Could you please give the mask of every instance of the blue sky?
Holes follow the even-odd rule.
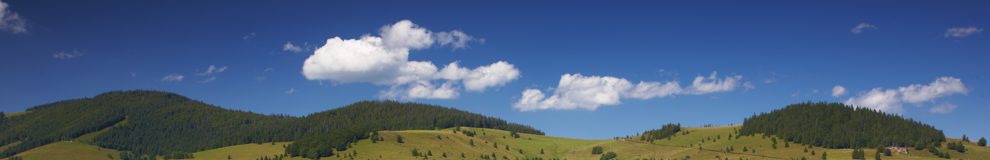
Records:
[[[575,2],[541,2],[523,1],[498,3],[443,1],[424,3],[379,1],[247,1],[229,2],[197,1],[49,1],[3,0],[0,32],[0,111],[14,112],[53,101],[92,96],[110,90],[149,89],[171,91],[227,108],[270,114],[304,115],[370,99],[394,99],[443,105],[533,126],[551,135],[581,138],[604,138],[633,134],[669,123],[681,123],[689,126],[738,124],[748,116],[798,102],[815,101],[839,102],[880,109],[936,126],[950,136],[989,136],[990,106],[990,44],[990,12],[985,1],[904,2],[900,1],[840,1],[818,2],[773,1],[741,3],[736,1],[672,2],[639,1],[610,4]],[[832,94],[837,85],[845,90],[844,94]]]

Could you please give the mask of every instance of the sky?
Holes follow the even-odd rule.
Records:
[[[385,99],[435,104],[496,117],[534,127],[550,135],[577,138],[606,138],[631,135],[673,122],[689,126],[740,124],[748,116],[802,102],[836,102],[896,114],[935,126],[951,137],[990,137],[990,94],[990,30],[990,1],[774,1],[752,2],[726,1],[633,1],[614,3],[571,1],[511,1],[487,2],[431,1],[427,3],[399,1],[84,1],[1,0],[0,15],[0,112],[17,112],[36,106],[61,100],[90,97],[106,91],[146,89],[173,92],[225,108],[263,113],[303,116],[360,101]]]

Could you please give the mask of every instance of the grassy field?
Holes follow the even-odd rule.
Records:
[[[290,144],[292,142],[276,142],[274,143],[250,144],[246,144],[231,146],[199,152],[193,154],[193,159],[212,160],[226,160],[228,157],[235,160],[254,160],[264,156],[273,157],[276,155],[280,155],[284,154],[284,150],[283,146]],[[304,158],[290,158],[288,159],[302,159]]]
[[[614,152],[618,154],[618,159],[751,159],[799,159],[804,158],[814,160],[822,159],[822,154],[827,154],[828,159],[851,159],[852,149],[828,149],[778,141],[777,148],[773,148],[770,138],[761,135],[736,137],[737,126],[719,127],[687,128],[669,139],[658,140],[651,143],[640,140],[636,137],[600,140],[588,140],[526,134],[520,134],[520,138],[513,138],[509,132],[500,130],[462,127],[461,130],[473,131],[477,133],[473,138],[453,129],[427,130],[385,131],[379,132],[385,140],[374,143],[370,140],[362,140],[337,155],[322,159],[371,159],[375,160],[412,159],[480,159],[484,156],[500,159],[522,159],[531,158],[576,160],[597,159],[601,156],[590,153],[593,147],[600,146],[607,152]],[[101,148],[83,143],[66,141],[47,145],[18,154],[25,159],[109,159],[108,154],[118,158],[118,151]],[[194,159],[213,160],[224,160],[228,158],[239,160],[254,160],[264,156],[280,155],[284,153],[284,146],[292,142],[275,142],[277,143],[244,144],[203,151],[194,153]],[[967,152],[963,153],[948,150],[943,144],[942,150],[950,153],[953,159],[987,159],[990,155],[990,148],[977,146],[972,143],[966,143]],[[926,151],[909,149],[907,154],[896,154],[890,157],[884,156],[884,160],[907,160],[940,159]],[[873,159],[875,149],[866,149],[867,159]],[[412,153],[414,149],[422,153],[421,157],[414,157]],[[404,143],[398,143],[396,137],[402,136]],[[950,138],[949,142],[955,142],[960,140]]]
[[[103,160],[110,159],[109,155],[119,159],[119,152],[115,150],[102,148],[78,142],[67,141],[63,141],[46,145],[16,154],[16,155],[26,160],[54,160],[65,159],[88,160]]]
[[[601,146],[607,152],[616,152],[620,159],[685,159],[749,159],[822,159],[822,153],[827,154],[827,159],[851,159],[852,149],[828,149],[778,141],[776,149],[772,145],[771,138],[760,135],[735,137],[737,126],[721,127],[686,128],[687,135],[680,133],[670,139],[659,140],[652,143],[641,141],[636,137],[602,140],[586,140],[524,134],[519,138],[512,138],[509,132],[491,129],[471,128],[461,128],[477,132],[476,136],[470,137],[460,133],[455,133],[453,129],[435,130],[381,131],[385,141],[373,143],[369,140],[361,140],[350,149],[340,152],[339,156],[327,157],[333,159],[425,159],[421,157],[413,157],[411,150],[415,149],[424,154],[433,153],[426,159],[479,159],[484,155],[495,155],[498,159],[535,158],[551,159],[555,158],[572,160],[597,159],[601,156],[591,154],[592,147]],[[971,144],[967,144],[968,151],[964,153],[948,150],[944,144],[942,150],[950,153],[953,159],[987,159],[990,155],[990,149]],[[939,159],[926,151],[909,149],[909,153],[881,157],[890,160]],[[872,159],[876,149],[866,149],[867,159]],[[397,143],[395,139],[400,134],[406,143]],[[474,146],[469,144],[474,140]]]

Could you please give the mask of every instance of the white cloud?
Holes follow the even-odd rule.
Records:
[[[933,113],[943,114],[947,114],[953,112],[958,106],[954,105],[956,104],[948,103],[942,103],[940,104],[935,106],[931,108],[930,109],[929,111]]]
[[[185,77],[184,75],[178,74],[171,74],[164,76],[161,80],[161,81],[166,82],[176,82],[183,81]]]
[[[283,51],[296,52],[301,52],[305,50],[302,47],[295,45],[292,43],[287,41],[283,46]]]
[[[717,79],[717,72],[713,72],[706,78],[702,76],[697,76],[693,81],[691,86],[685,89],[686,94],[693,94],[697,95],[718,92],[732,91],[734,89],[739,85],[739,80],[741,80],[743,76],[728,76],[721,80]]]
[[[960,79],[952,77],[939,77],[933,82],[927,85],[921,84],[915,84],[895,89],[889,89],[875,88],[864,94],[850,98],[844,103],[850,105],[874,109],[894,113],[902,113],[904,109],[902,104],[906,103],[915,104],[920,104],[924,102],[931,102],[938,98],[958,94],[967,94],[968,90]]]
[[[891,89],[884,90],[880,88],[874,88],[868,92],[859,96],[849,98],[844,104],[852,105],[857,107],[861,107],[874,109],[887,112],[896,113],[902,113],[903,109],[901,102],[898,98],[898,92],[895,90],[889,90]]]
[[[457,30],[454,30],[450,32],[439,32],[435,34],[435,38],[441,46],[451,45],[452,48],[457,49],[464,48],[468,47],[467,43],[475,39],[472,36],[468,35],[461,31]]]
[[[26,20],[20,17],[20,15],[13,11],[9,9],[10,5],[0,0],[0,30],[5,31],[16,34],[21,33],[27,33],[27,27]]]
[[[379,30],[381,36],[365,35],[358,39],[343,39],[339,37],[330,38],[324,46],[318,48],[304,63],[302,73],[308,80],[328,80],[340,83],[369,83],[385,86],[390,86],[390,90],[382,92],[383,97],[443,99],[457,98],[461,82],[466,90],[480,92],[489,88],[501,86],[518,78],[521,73],[513,65],[505,61],[501,61],[471,69],[462,67],[456,62],[450,63],[440,69],[433,63],[429,61],[412,61],[408,59],[410,51],[428,48],[437,42],[443,45],[450,44],[457,48],[456,42],[446,40],[435,41],[433,37],[444,37],[435,35],[432,31],[422,28],[408,20],[403,20],[391,25],[386,25]],[[438,33],[458,33],[468,36],[459,31]]]
[[[221,73],[227,70],[228,67],[226,66],[222,66],[218,67],[214,65],[209,65],[207,69],[203,72],[198,74],[202,76],[210,75],[214,74]]]
[[[910,103],[918,103],[932,100],[936,98],[942,97],[954,94],[966,94],[968,91],[964,84],[962,83],[960,79],[952,77],[940,77],[933,82],[927,85],[914,84],[904,87],[900,87],[898,90],[903,94],[902,97],[903,100]]]
[[[958,27],[948,28],[944,34],[945,37],[952,38],[961,38],[966,37],[982,32],[983,30],[982,28],[978,28],[973,26],[968,26],[970,27]]]
[[[584,76],[580,74],[565,74],[561,76],[558,86],[554,89],[553,94],[548,96],[538,89],[527,89],[522,92],[522,97],[514,104],[514,108],[521,111],[529,111],[553,109],[562,110],[582,109],[587,110],[595,110],[602,105],[615,105],[621,103],[621,99],[632,98],[643,100],[678,95],[697,95],[730,91],[737,87],[741,76],[730,76],[723,79],[715,79],[715,72],[708,79],[699,75],[690,87],[682,88],[677,81],[660,82],[652,81],[644,81],[634,84],[623,78],[607,76]]]
[[[297,90],[294,88],[291,88],[283,93],[287,94],[294,94]]]
[[[72,50],[74,51],[60,51],[52,55],[53,58],[61,60],[67,60],[77,58],[82,56],[85,54],[83,54],[77,50]]]
[[[392,49],[421,49],[426,48],[433,44],[432,32],[413,23],[409,20],[402,20],[390,26],[383,26],[380,30],[381,37],[385,48]]]
[[[878,28],[874,25],[863,22],[859,24],[852,28],[850,32],[854,34],[859,34],[863,32],[868,29],[876,29]]]
[[[848,93],[847,92],[846,88],[840,85],[837,85],[832,88],[832,96],[835,97],[839,97],[844,95]]]

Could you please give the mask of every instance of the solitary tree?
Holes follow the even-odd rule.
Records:
[[[981,146],[986,147],[987,145],[987,140],[983,137],[981,137],[978,141],[978,145]]]
[[[397,143],[404,143],[403,137],[401,135],[397,135],[396,139]]]
[[[881,160],[881,151],[878,149],[876,152],[874,158],[875,156],[875,160]]]
[[[827,152],[823,152],[822,155],[822,160],[827,160]]]

